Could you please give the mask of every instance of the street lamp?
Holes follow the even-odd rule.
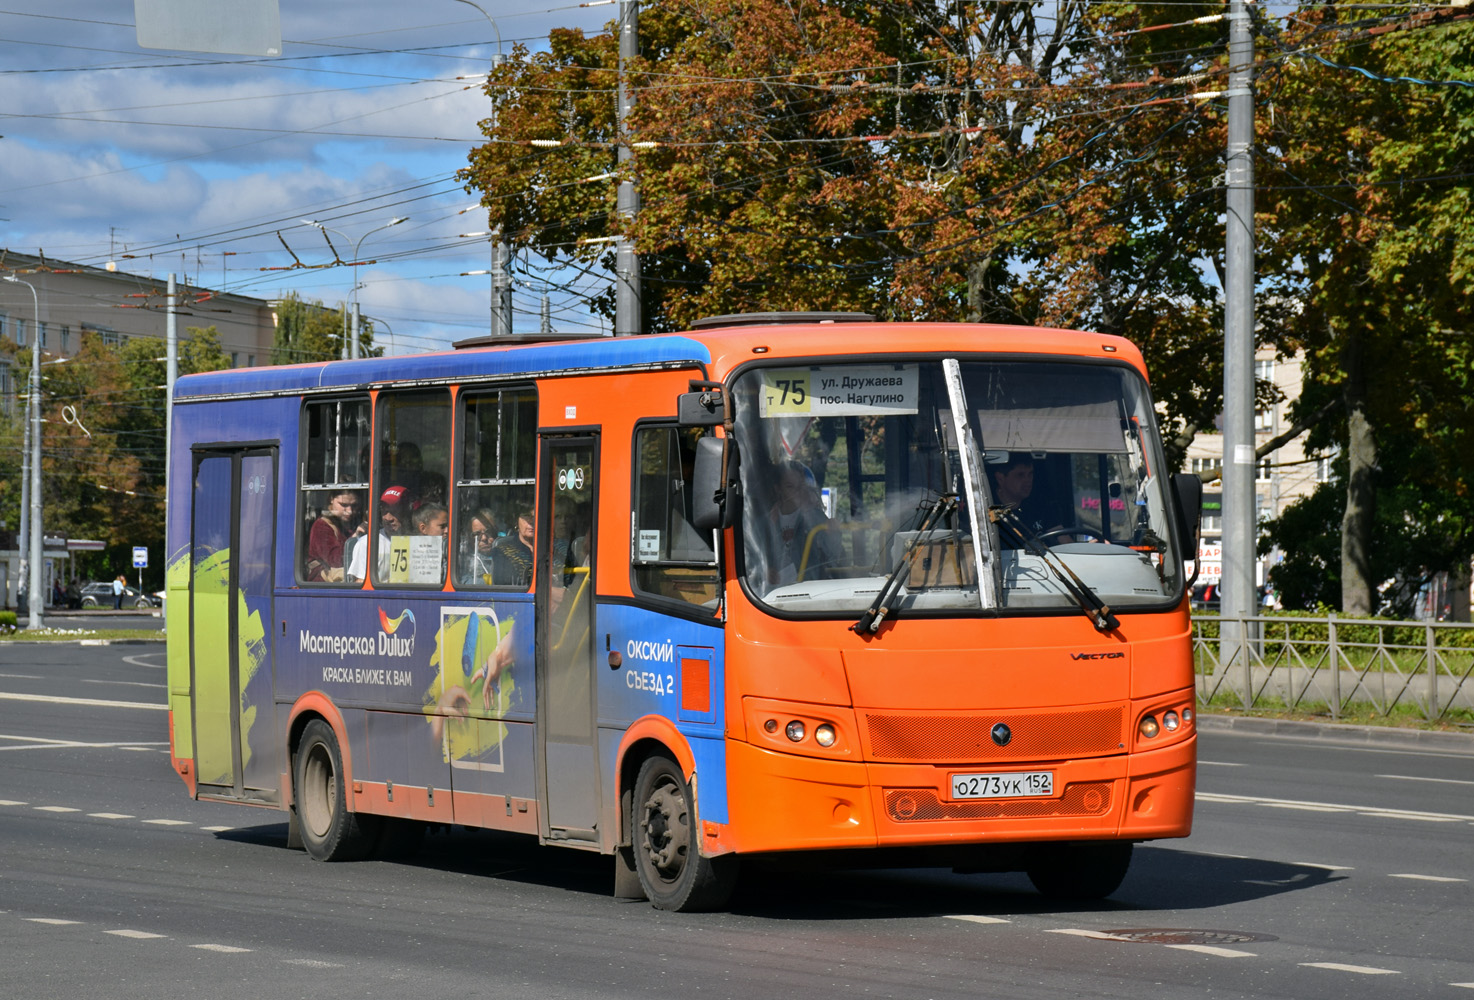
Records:
[[[496,238],[492,244],[490,273],[491,277],[491,336],[496,337],[511,335],[512,328],[511,283],[507,272],[510,264],[510,255],[499,226],[495,234]],[[469,0],[455,0],[473,7],[483,14],[491,25],[497,40],[497,52],[492,58],[491,67],[494,72],[504,61],[500,32],[493,17],[479,4]],[[493,128],[496,119],[493,115]]]
[[[390,221],[362,234],[355,243],[352,262],[352,287],[350,295],[353,317],[351,337],[345,333],[346,342],[344,352],[345,358],[353,359],[358,357],[359,324],[357,295],[359,287],[357,277],[359,262],[359,252],[363,242],[369,235],[407,221],[409,217],[394,217]],[[326,233],[335,232],[347,242],[347,235],[338,230],[311,219],[301,219],[302,223],[318,228]],[[345,314],[345,329],[347,325],[347,318]]]
[[[33,352],[30,376],[29,406],[30,422],[30,495],[28,608],[30,628],[39,630],[42,626],[42,606],[45,598],[42,577],[43,540],[42,535],[41,462],[40,431],[41,427],[40,366],[41,322],[39,318],[39,301],[34,285],[11,274],[5,274],[4,281],[26,285],[31,290],[35,321],[32,344]]]

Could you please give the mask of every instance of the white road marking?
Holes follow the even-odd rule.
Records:
[[[231,826],[206,826],[201,828],[202,830],[208,832],[226,832],[234,830],[235,828]]]
[[[211,951],[219,953],[230,954],[249,953],[252,949],[238,947],[220,944],[208,943],[191,945],[190,947],[197,949]]]
[[[93,699],[0,692],[0,700],[10,700],[65,705],[156,710],[165,711],[169,707],[164,704],[129,702]]]
[[[159,663],[145,663],[139,661],[152,657],[162,657],[168,654],[161,652],[156,652],[122,657],[123,662],[136,666],[154,669],[164,669],[165,664]]]
[[[87,748],[134,747],[139,746],[168,746],[168,741],[142,741],[138,740],[128,741],[94,742],[48,738],[33,736],[24,736],[5,734],[0,734],[0,740],[8,740],[32,744],[68,748],[82,747]]]
[[[165,826],[180,826],[191,825],[188,821],[169,819],[151,819],[142,821],[142,823]]]
[[[1386,779],[1408,781],[1415,781],[1461,785],[1474,785],[1474,780],[1453,779],[1417,776],[1386,774],[1378,774],[1374,777]]]
[[[1308,867],[1331,871],[1348,871],[1355,870],[1353,866],[1347,866],[1305,861],[1291,862],[1292,865],[1299,867]]]
[[[108,930],[106,934],[140,940],[157,939],[165,937],[165,935],[138,930],[127,929]]]
[[[82,811],[77,808],[61,806],[39,806],[33,808],[37,811],[43,811],[57,813],[74,813]]]
[[[1200,760],[1196,761],[1199,766],[1243,767],[1247,765],[1241,763]]]
[[[1110,934],[1104,932],[1086,929],[1066,928],[1057,928],[1055,929],[1047,929],[1047,932],[1065,935],[1082,937],[1099,940],[1118,941],[1129,941],[1133,939]]]
[[[1474,989],[1474,983],[1450,983],[1449,985],[1453,987]]]
[[[1399,970],[1394,970],[1337,963],[1320,963],[1299,963],[1302,967],[1307,967],[1369,975],[1401,974]]]
[[[1256,953],[1213,946],[1194,944],[1170,944],[1165,947],[1226,958],[1247,957],[1256,957]]]
[[[1346,804],[1295,801],[1254,796],[1227,795],[1201,792],[1196,792],[1196,799],[1200,801],[1229,804],[1257,805],[1275,808],[1299,809],[1317,812],[1340,812],[1372,817],[1437,822],[1463,822],[1474,823],[1474,816],[1425,812]]]
[[[1012,922],[1007,919],[980,915],[960,914],[955,915],[945,915],[946,919],[950,919],[981,924],[1006,924]]]
[[[1451,877],[1409,873],[1391,873],[1388,877],[1427,881],[1433,882],[1454,883],[1466,882],[1467,879]]]
[[[125,814],[101,812],[97,813],[91,813],[87,815],[92,818],[111,819],[115,820],[130,819],[135,817],[130,814]]]
[[[45,680],[50,678],[45,678],[39,675],[0,674],[0,679],[15,679],[38,680]]]
[[[131,686],[155,689],[162,689],[166,687],[166,684],[150,682],[135,682],[97,679],[82,679],[82,683],[101,684],[120,686]]]
[[[0,806],[24,806],[28,804],[26,802],[14,800],[0,800]]]
[[[32,922],[40,924],[57,926],[74,925],[80,924],[80,921],[55,918],[23,918],[28,922]]]
[[[317,960],[300,959],[287,959],[283,960],[284,964],[303,966],[313,968],[340,968],[345,967],[340,963],[335,963]]]

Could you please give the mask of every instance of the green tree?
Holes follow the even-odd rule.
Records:
[[[343,357],[345,333],[352,321],[343,305],[329,310],[319,299],[307,303],[293,291],[277,303],[277,323],[270,363],[277,365],[336,360]],[[374,346],[374,331],[372,322],[360,317],[359,357],[376,357],[382,355],[382,348]]]
[[[1409,19],[1403,12],[1371,22],[1357,4],[1325,4],[1302,7],[1291,28],[1275,40],[1286,55],[1264,81],[1274,110],[1260,131],[1266,147],[1261,244],[1273,294],[1300,307],[1287,323],[1306,355],[1310,387],[1302,398],[1302,412],[1321,406],[1331,393],[1340,398],[1336,417],[1318,422],[1308,443],[1315,448],[1339,447],[1344,456],[1339,605],[1347,613],[1372,613],[1380,604],[1379,587],[1390,576],[1411,577],[1417,567],[1386,556],[1396,547],[1412,558],[1429,558],[1400,545],[1405,527],[1388,532],[1378,504],[1396,495],[1398,519],[1417,513],[1420,530],[1455,518],[1474,484],[1474,399],[1469,382],[1471,358],[1466,302],[1474,284],[1474,221],[1467,178],[1474,169],[1474,90],[1448,81],[1474,81],[1474,25],[1436,15]],[[1468,563],[1472,541],[1455,532],[1449,555]],[[1409,453],[1422,457],[1414,466],[1401,461]]]

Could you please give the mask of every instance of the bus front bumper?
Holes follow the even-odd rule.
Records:
[[[1187,836],[1191,830],[1195,776],[1196,736],[1192,734],[1173,745],[1136,754],[1008,767],[1006,771],[1053,771],[1054,795],[1044,797],[954,800],[951,796],[951,774],[981,774],[1006,770],[995,766],[881,764],[831,760],[773,752],[730,739],[727,746],[729,819],[720,836],[725,849],[746,853],[801,850],[1106,839],[1141,840]]]

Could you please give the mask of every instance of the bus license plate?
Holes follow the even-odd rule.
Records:
[[[975,774],[955,774],[951,776],[952,799],[962,799],[1047,796],[1054,795],[1052,771]]]

